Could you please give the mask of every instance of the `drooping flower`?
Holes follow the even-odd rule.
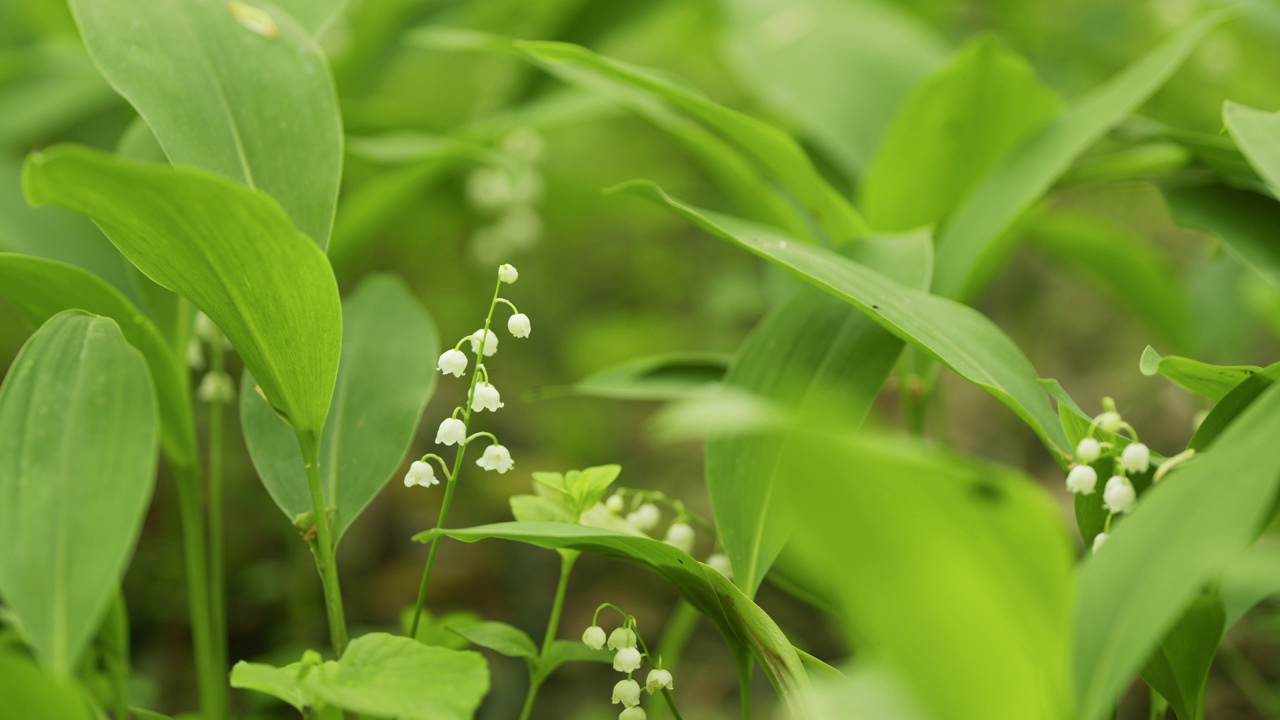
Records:
[[[518,313],[511,316],[508,321],[508,329],[512,336],[518,338],[527,338],[530,334],[531,326],[529,318],[524,313]]]
[[[458,444],[464,442],[466,438],[466,426],[462,421],[452,417],[446,419],[440,424],[435,441],[440,444],[451,445]]]
[[[495,471],[502,474],[510,470],[514,467],[514,462],[509,452],[504,446],[495,444],[486,448],[481,458],[477,461],[477,465],[486,470]]]
[[[1077,465],[1070,470],[1066,480],[1066,486],[1069,491],[1073,493],[1088,495],[1092,494],[1095,490],[1098,478],[1095,470],[1088,465]]]
[[[607,647],[611,650],[618,650],[626,648],[635,648],[637,644],[637,638],[634,630],[627,627],[619,627],[610,633],[607,643]]]
[[[1121,455],[1121,462],[1127,473],[1141,473],[1146,472],[1150,465],[1150,451],[1143,443],[1133,443],[1125,447]]]
[[[646,681],[646,689],[651,695],[662,689],[674,689],[673,678],[672,674],[668,671],[664,669],[653,669],[648,674]]]
[[[200,370],[204,368],[205,364],[202,347],[199,339],[195,337],[191,337],[188,342],[186,354],[186,362],[189,368],[196,370]]]
[[[695,540],[695,532],[693,528],[686,523],[674,523],[668,529],[664,541],[667,544],[677,548],[687,553],[692,551]]]
[[[627,708],[622,711],[619,716],[619,720],[647,720],[647,714],[639,705]]]
[[[438,358],[437,369],[444,374],[450,374],[456,377],[461,377],[467,368],[468,364],[468,359],[464,353],[456,349],[450,349],[445,352]]]
[[[731,564],[728,557],[722,553],[715,553],[708,557],[705,563],[722,574],[728,579],[732,579],[732,571]]]
[[[498,336],[490,330],[481,329],[476,331],[468,337],[473,355],[474,354],[480,355],[481,340],[483,339],[483,357],[489,357],[495,355],[498,349]]]
[[[206,402],[230,403],[235,400],[235,391],[233,381],[227,373],[219,371],[214,371],[205,374],[197,390],[197,396],[199,400]]]
[[[1104,532],[1100,532],[1095,537],[1092,546],[1092,553],[1096,554],[1099,550],[1107,541],[1109,536]]]
[[[604,631],[601,627],[593,625],[585,630],[582,639],[584,644],[588,647],[594,650],[599,650],[604,647],[606,640],[606,636]]]
[[[479,411],[484,410],[495,411],[505,406],[501,401],[499,391],[492,385],[483,381],[476,384],[472,405],[472,411]]]
[[[633,672],[640,667],[642,660],[642,656],[639,650],[633,647],[624,647],[616,652],[613,662],[613,668],[617,671],[627,673]]]
[[[1076,450],[1076,455],[1077,461],[1083,464],[1090,464],[1097,460],[1101,454],[1101,445],[1099,441],[1093,438],[1084,438],[1078,444]]]
[[[509,264],[502,264],[499,269],[499,278],[502,283],[511,284],[515,283],[517,281],[519,274],[515,267]]]
[[[1099,415],[1096,419],[1098,425],[1103,431],[1114,433],[1119,431],[1123,426],[1123,420],[1119,413],[1114,411],[1108,411]]]
[[[1127,478],[1120,476],[1113,476],[1108,480],[1104,490],[1104,504],[1110,512],[1118,514],[1131,512],[1136,503],[1136,493],[1134,488]]]
[[[660,510],[650,502],[642,505],[634,511],[627,514],[626,519],[629,523],[642,532],[648,532],[652,530],[657,526],[661,519]]]
[[[197,311],[195,318],[194,330],[197,337],[207,342],[213,342],[217,339],[219,332],[218,328],[208,316],[204,312]]]
[[[428,487],[439,484],[439,482],[435,475],[433,467],[428,463],[420,460],[413,462],[404,479],[405,486],[410,487],[415,486]]]
[[[639,704],[641,688],[635,680],[628,678],[615,684],[612,695],[612,703],[616,705],[620,703],[627,707],[634,707]]]
[[[620,495],[614,494],[605,500],[605,507],[612,513],[616,515],[621,514],[625,507],[625,501]]]

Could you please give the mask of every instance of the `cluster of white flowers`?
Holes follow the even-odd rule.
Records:
[[[477,360],[472,378],[468,406],[459,406],[438,427],[435,442],[447,446],[458,445],[459,458],[469,442],[479,437],[486,437],[492,441],[476,464],[484,470],[506,473],[515,467],[509,449],[499,443],[494,434],[485,432],[467,435],[471,412],[489,411],[494,412],[505,406],[498,390],[490,381],[487,370],[483,361],[497,354],[500,339],[488,326],[498,303],[507,305],[514,312],[508,322],[508,330],[515,338],[527,338],[530,333],[530,322],[528,317],[516,309],[515,305],[495,292],[484,327],[463,338],[452,348],[442,353],[438,359],[436,369],[443,374],[461,378],[469,366],[469,360],[462,347],[468,346]],[[451,479],[451,473],[441,457],[428,453],[413,464],[405,478],[406,487],[418,486],[427,487],[438,483],[434,476],[434,470],[427,460],[434,459],[439,463],[447,479]],[[502,285],[515,283],[520,275],[511,264],[503,264],[498,269],[498,290]]]
[[[654,502],[646,500],[642,502],[632,510],[627,511],[628,503],[621,493],[615,493],[605,500],[604,507],[615,516],[621,519],[633,529],[643,534],[657,537],[653,532],[662,524],[662,511]],[[649,496],[667,501],[675,507],[676,518],[667,528],[662,538],[663,542],[690,554],[694,552],[697,535],[683,504],[678,501],[670,502],[663,493],[638,492],[631,490],[622,490],[636,494],[638,498]],[[732,572],[728,558],[723,553],[717,552],[707,557],[705,563],[731,580]]]
[[[1075,450],[1076,463],[1069,470],[1066,480],[1066,488],[1074,494],[1090,495],[1095,492],[1099,478],[1097,471],[1092,465],[1105,458],[1112,459],[1112,472],[1103,489],[1103,504],[1109,514],[1104,531],[1095,536],[1091,551],[1097,553],[1107,540],[1112,517],[1131,512],[1136,505],[1137,493],[1131,480],[1132,476],[1145,473],[1151,468],[1151,454],[1147,446],[1139,442],[1136,431],[1117,412],[1110,398],[1103,398],[1105,410],[1093,419],[1084,438],[1079,441]],[[1113,435],[1126,432],[1132,440],[1116,454],[1117,444],[1099,441],[1093,435],[1100,430]]]
[[[587,628],[582,637],[584,644],[595,650],[607,648],[615,653],[613,663],[614,670],[627,674],[626,678],[615,684],[612,695],[612,703],[624,705],[618,720],[645,720],[646,712],[639,706],[641,695],[641,686],[631,676],[639,669],[648,653],[637,647],[639,637],[635,630],[634,619],[628,616],[623,626],[615,629],[606,637],[605,631],[597,625]],[[644,688],[651,695],[663,690],[674,689],[674,680],[671,672],[660,667],[660,663],[649,671]]]
[[[498,149],[509,161],[500,166],[486,166],[475,169],[466,180],[467,197],[473,207],[488,218],[488,222],[475,231],[470,242],[472,254],[480,262],[487,263],[528,249],[537,243],[543,233],[543,222],[537,207],[543,193],[543,181],[537,165],[544,151],[544,141],[537,132],[529,128],[520,128],[501,142]]]

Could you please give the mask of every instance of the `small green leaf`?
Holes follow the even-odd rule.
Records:
[[[677,400],[715,392],[732,360],[730,356],[719,353],[671,353],[640,358],[608,368],[567,387],[545,389],[538,392],[538,397],[550,397],[562,394],[569,394],[618,400],[659,401]]]
[[[147,166],[79,147],[63,146],[30,156],[23,171],[28,200],[36,205],[60,205],[91,216],[128,259],[159,284],[183,296],[208,315],[227,336],[273,406],[288,418],[298,436],[317,440],[325,420],[337,370],[341,339],[341,317],[336,282],[326,257],[292,225],[280,206],[262,193],[191,168]]]
[[[538,666],[538,672],[544,677],[549,675],[560,666],[568,662],[590,662],[608,664],[612,662],[614,653],[606,648],[597,650],[591,649],[579,641],[555,640],[552,644]]]
[[[492,650],[509,657],[537,658],[539,653],[537,647],[527,634],[511,625],[493,621],[487,621],[448,629],[475,645]]]
[[[342,157],[342,132],[336,92],[323,51],[292,18],[267,3],[211,0],[71,0],[71,6],[89,54],[102,73],[148,123],[172,163],[196,166],[260,189],[278,200],[298,228],[323,249],[327,246],[338,194]],[[239,21],[232,7],[245,7],[266,18],[260,25]]]
[[[1188,444],[1188,448],[1201,451],[1207,447],[1251,404],[1280,377],[1280,362],[1271,365],[1245,380],[1224,396],[1199,425]]]
[[[392,275],[375,275],[363,280],[344,302],[342,353],[333,395],[320,445],[320,473],[326,501],[338,509],[333,523],[335,543],[385,485],[400,466],[412,442],[421,414],[435,387],[437,375],[432,366],[439,353],[438,334],[434,324],[402,280]],[[251,376],[241,382],[241,416],[246,444],[258,474],[281,510],[289,519],[312,509],[306,473],[291,431],[253,389]]]
[[[1221,400],[1242,382],[1262,371],[1258,366],[1218,366],[1186,358],[1173,356],[1163,357],[1152,346],[1147,346],[1141,358],[1140,369],[1143,374],[1149,377],[1159,374],[1185,390],[1216,402]]]
[[[574,523],[575,518],[568,508],[561,502],[545,497],[537,495],[520,494],[509,497],[509,502],[513,517],[518,521],[557,522]]]
[[[1280,114],[1258,110],[1228,101],[1223,105],[1223,119],[1227,129],[1246,159],[1266,184],[1273,196],[1280,199]]]
[[[52,317],[26,344],[0,387],[0,548],[0,592],[42,661],[59,673],[70,674],[99,625],[131,557],[151,495],[155,474],[158,431],[155,395],[143,356],[127,343],[114,321],[70,310]]]
[[[1191,601],[1176,624],[1160,645],[1142,672],[1143,677],[1151,687],[1169,702],[1179,720],[1203,720],[1205,711],[1204,703],[1209,671],[1225,628],[1225,613],[1223,603],[1216,593],[1203,593]]]

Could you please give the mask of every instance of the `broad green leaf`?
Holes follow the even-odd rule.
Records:
[[[1225,628],[1225,613],[1223,603],[1216,593],[1203,593],[1191,601],[1174,627],[1144,668],[1142,675],[1149,685],[1169,702],[1179,720],[1203,720],[1208,674]]]
[[[1099,285],[1162,338],[1180,348],[1190,345],[1191,316],[1186,294],[1169,262],[1145,238],[1105,218],[1078,212],[1055,211],[1039,215],[1029,228],[1030,239],[1035,247],[1060,264]]]
[[[1228,100],[1223,106],[1223,118],[1227,129],[1248,162],[1257,172],[1273,195],[1280,199],[1280,114],[1257,110]]]
[[[733,647],[749,650],[763,669],[783,700],[798,718],[807,717],[799,695],[808,684],[807,676],[793,647],[769,616],[719,573],[712,571],[683,551],[657,540],[583,525],[548,522],[509,522],[452,530],[431,530],[415,536],[415,541],[428,542],[441,535],[468,542],[497,538],[557,550],[568,549],[641,564],[670,582],[688,602],[711,620]]]
[[[1221,400],[1242,382],[1262,371],[1258,366],[1218,366],[1178,356],[1161,356],[1152,346],[1147,346],[1141,358],[1140,367],[1142,374],[1150,377],[1158,374],[1187,391],[1216,402]]]
[[[600,56],[580,46],[557,42],[516,41],[475,33],[426,30],[414,35],[415,41],[436,48],[449,47],[507,53],[530,62],[561,78],[574,78],[574,83],[593,89],[604,83],[623,86],[648,94],[652,100],[682,111],[721,135],[775,176],[805,209],[809,211],[830,238],[837,243],[866,234],[867,226],[860,214],[822,177],[798,143],[785,133],[766,123],[713,102],[702,95],[665,78],[655,71]]]
[[[989,265],[1004,251],[999,242],[1018,216],[1049,189],[1053,182],[1070,166],[1071,162],[1115,125],[1140,107],[1172,74],[1200,42],[1207,32],[1226,17],[1219,11],[1185,28],[1105,83],[1068,104],[1068,108],[1025,141],[978,185],[947,223],[938,241],[938,271],[934,290],[945,297],[968,299],[979,289]]]
[[[715,236],[728,240],[853,305],[893,334],[932,356],[1009,407],[1040,437],[1059,463],[1064,463],[1071,453],[1067,440],[1030,363],[1013,342],[989,319],[967,306],[908,287],[823,248],[794,241],[775,230],[683,204],[650,183],[636,182],[623,187],[666,205]]]
[[[64,145],[30,157],[23,171],[28,200],[35,205],[61,205],[92,217],[127,258],[155,282],[185,297],[209,316],[228,337],[274,408],[288,418],[299,437],[317,441],[325,419],[336,374],[341,340],[341,317],[336,282],[325,255],[292,225],[280,206],[262,193],[199,170],[138,164],[82,148]]]
[[[1280,454],[1274,452],[1275,439],[1280,433],[1280,391],[1273,385],[1245,410],[1209,448],[1146,492],[1134,511],[1113,532],[1103,549],[1086,560],[1080,571],[1075,650],[1075,687],[1082,720],[1095,720],[1108,711],[1176,621],[1199,588],[1252,542],[1269,516],[1280,472]]]
[[[904,102],[877,148],[860,186],[863,211],[874,228],[883,231],[900,231],[941,222],[990,171],[1032,133],[1061,111],[1061,98],[1041,83],[1028,63],[988,35],[967,43],[943,69],[916,86]]]
[[[722,3],[728,22],[726,34],[728,58],[738,66],[740,80],[762,97],[776,112],[795,121],[852,179],[861,175],[880,137],[908,90],[946,60],[947,44],[924,23],[912,17],[908,11],[879,0],[732,0]]]
[[[342,131],[336,93],[325,55],[303,27],[285,13],[266,3],[214,0],[71,0],[71,6],[89,54],[107,80],[145,118],[172,163],[197,166],[262,190],[280,202],[296,226],[323,249],[327,246],[337,200],[342,160]]]
[[[1276,242],[1275,229],[1280,223],[1280,205],[1274,200],[1253,192],[1234,189],[1219,185],[1203,186],[1164,186],[1162,190],[1174,219],[1178,224],[1204,231],[1220,240],[1235,260],[1254,271],[1276,288],[1280,288],[1280,243]]]
[[[799,413],[812,404],[839,405],[850,427],[861,423],[901,354],[904,342],[841,299],[805,286],[794,296],[769,313],[746,340],[724,382],[728,387],[748,392],[782,408]],[[752,597],[786,540],[776,500],[793,479],[790,470],[779,463],[785,433],[719,434],[712,432],[706,446],[706,477],[720,538],[734,570],[734,582]],[[931,270],[932,246],[928,235],[868,239],[850,246],[848,255],[912,287],[926,287]]]
[[[937,720],[980,718],[1072,718],[1070,667],[1073,550],[1057,510],[1037,484],[1011,470],[968,460],[913,442],[885,437],[851,436],[833,431],[796,436],[785,458],[796,482],[783,499],[789,510],[792,535],[787,558],[823,596],[832,597],[859,657],[893,673]]]
[[[1187,447],[1200,452],[1210,445],[1236,418],[1280,377],[1280,362],[1271,365],[1242,382],[1224,396],[1198,426]]]
[[[320,443],[320,474],[327,503],[337,507],[332,529],[336,542],[399,468],[412,441],[424,408],[434,390],[437,375],[432,366],[439,353],[438,333],[433,322],[404,283],[394,275],[374,275],[363,281],[344,302],[342,352],[328,417]],[[241,384],[241,420],[250,457],[269,493],[289,520],[312,510],[307,477],[294,435],[254,390],[249,376]]]
[[[96,717],[89,696],[72,678],[60,676],[42,668],[25,656],[9,651],[0,651],[0,698],[3,698],[5,712],[15,719],[28,720],[92,720]]]
[[[1264,535],[1260,540],[1231,561],[1224,571],[1220,582],[1222,601],[1225,609],[1226,627],[1230,628],[1248,611],[1263,600],[1280,592],[1280,544],[1274,535]]]
[[[486,621],[481,623],[469,624],[459,628],[449,628],[455,633],[475,645],[492,650],[506,656],[533,659],[537,658],[539,653],[538,648],[526,633],[506,623],[491,621]]]
[[[0,596],[15,615],[41,661],[63,675],[71,672],[97,629],[132,555],[153,487],[158,436],[156,402],[144,357],[127,343],[114,321],[70,310],[52,317],[26,344],[0,387],[0,547]]]
[[[322,34],[342,13],[346,8],[348,0],[275,0],[274,4],[294,18],[300,25],[313,35]]]
[[[296,663],[279,669],[266,665],[238,662],[232,670],[231,685],[270,694],[292,704],[300,710],[314,704],[325,704],[355,713],[406,720],[471,720],[489,686],[487,663],[479,654],[424,645],[409,638],[373,632],[353,640],[340,660],[309,667]]]
[[[30,256],[0,253],[0,294],[20,309],[36,324],[41,324],[58,313],[70,309],[79,309],[109,318],[116,322],[124,336],[146,359],[157,393],[161,423],[161,443],[170,461],[182,464],[196,463],[195,433],[192,421],[192,411],[185,367],[180,366],[155,325],[118,291],[93,274],[74,266]]]
[[[537,393],[542,398],[569,394],[618,400],[662,401],[682,399],[716,392],[733,358],[721,353],[670,353],[644,357],[602,370],[570,386],[545,388]]]
[[[121,103],[97,72],[84,49],[74,42],[36,42],[33,38],[14,42],[6,38],[0,76],[0,106],[6,110],[0,116],[0,154],[22,153],[79,124],[116,109]],[[22,8],[28,12],[37,7],[59,8],[62,3],[7,3],[0,7],[0,13],[8,14],[8,8]],[[0,16],[0,22],[10,26],[9,18]]]

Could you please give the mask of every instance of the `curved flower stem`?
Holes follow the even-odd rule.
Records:
[[[555,597],[537,663],[530,667],[530,684],[519,720],[529,720],[540,686],[545,679],[541,667],[556,637],[566,595],[569,577],[573,567],[580,553],[570,550],[562,550],[561,555],[561,569]]]
[[[183,550],[192,628],[192,637],[195,654],[198,693],[204,716],[212,720],[225,719],[227,695],[224,669],[216,662],[219,652],[215,647],[226,640],[214,637],[208,578],[208,562],[205,520],[200,505],[201,478],[197,466],[189,463],[173,463],[183,539]]]
[[[315,524],[316,535],[311,547],[321,577],[330,632],[330,637],[335,659],[341,658],[348,640],[340,586],[335,563],[335,549],[329,527],[327,507],[324,499],[318,459],[319,450],[317,438],[300,434],[298,438],[306,468]]]
[[[464,434],[469,434],[476,386],[480,374],[483,370],[484,344],[487,338],[502,283],[499,279],[496,284],[481,335],[481,339],[475,353],[476,359],[463,412]],[[430,547],[413,613],[408,636],[416,639],[422,612],[425,606],[426,594],[439,546],[439,535],[431,540]],[[444,527],[451,506],[467,444],[461,442],[457,449],[452,472],[447,477],[445,492],[435,528],[438,530]]]

